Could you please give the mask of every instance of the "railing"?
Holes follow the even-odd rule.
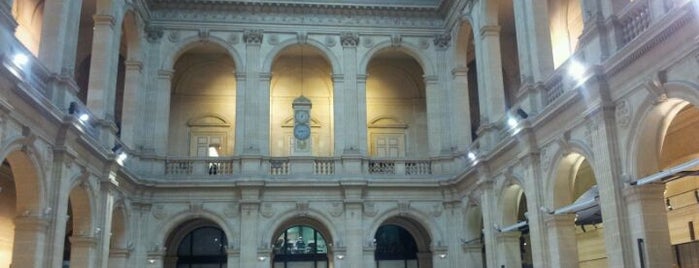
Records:
[[[619,17],[619,19],[621,30],[621,46],[625,45],[634,39],[648,28],[650,24],[651,18],[649,6],[647,1],[636,1],[629,4],[629,6],[623,11]]]
[[[356,175],[361,174],[369,178],[373,177],[380,178],[418,178],[433,175],[442,175],[448,173],[447,170],[458,170],[456,157],[436,160],[428,159],[373,159],[364,157],[348,159],[337,157],[224,157],[217,158],[205,157],[167,157],[165,158],[143,158],[132,162],[133,172],[145,178],[174,179],[189,179],[211,177],[224,177],[269,176],[269,178],[279,178],[287,176],[298,177],[313,177],[336,176],[342,177],[344,173]]]
[[[558,71],[546,82],[545,86],[545,90],[543,96],[543,101],[544,107],[552,103],[563,94],[564,90],[563,83],[563,77],[560,71],[556,70]],[[560,70],[564,68],[559,68]]]

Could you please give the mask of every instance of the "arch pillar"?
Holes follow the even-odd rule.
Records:
[[[626,201],[628,212],[628,224],[631,230],[630,243],[634,245],[633,251],[635,256],[635,267],[641,267],[640,261],[641,259],[640,252],[643,252],[646,267],[661,267],[673,262],[673,258],[671,248],[671,243],[668,228],[667,214],[664,199],[665,184],[647,184],[647,185],[627,187],[623,192]],[[643,249],[639,248],[639,243],[643,244]]]
[[[258,223],[257,223],[259,211],[259,201],[248,201],[240,204],[241,215],[240,216],[240,241],[254,241],[255,244],[240,247],[240,263],[239,267],[261,267],[257,258],[258,256],[258,245],[255,245],[258,240],[257,234],[258,232]],[[270,256],[268,254],[263,256]],[[269,268],[269,261],[268,266]]]
[[[152,144],[154,145],[154,152],[159,155],[167,155],[168,151],[169,125],[171,86],[171,82],[174,72],[173,70],[159,70],[157,73],[156,86],[154,94],[155,106],[155,115],[154,122],[152,122],[153,128]]]
[[[465,267],[485,267],[485,263],[483,261],[483,245],[480,243],[475,244],[462,245],[462,249],[464,254],[463,262],[459,262],[464,264]]]
[[[362,248],[363,250],[362,241],[363,234],[362,221],[363,214],[362,211],[362,202],[347,202],[345,205],[345,237],[346,241],[345,245],[334,245],[337,246],[345,246],[346,256],[344,260],[341,260],[345,263],[344,267],[351,268],[359,268],[364,267],[362,263]],[[350,189],[346,195],[350,194],[355,189]]]
[[[508,232],[504,233],[500,233],[496,234],[497,246],[499,254],[498,259],[498,267],[504,266],[505,267],[522,267],[521,260],[519,241],[521,234],[520,232]]]
[[[374,244],[370,242],[370,245],[365,245],[363,248],[363,266],[361,267],[368,268],[375,268],[376,266],[375,253],[376,248]]]
[[[437,258],[433,258],[432,253],[428,251],[420,251],[416,253],[417,257],[418,267],[425,268],[432,268],[433,266],[432,260],[435,259],[439,259],[439,258],[435,256]]]
[[[361,148],[366,146],[361,134],[366,132],[366,76],[357,75],[357,46],[359,43],[359,36],[355,33],[346,32],[341,34],[343,73],[342,78],[335,76],[333,78],[335,93],[333,94],[334,100],[335,118],[335,122],[344,122],[344,124],[335,124],[335,142],[337,146],[342,148],[335,148],[336,154],[351,154],[366,153]]]
[[[575,214],[566,214],[564,215],[550,215],[543,219],[548,230],[550,257],[549,263],[554,267],[578,267],[578,258],[576,232],[574,223],[575,221]]]
[[[45,267],[44,260],[44,250],[46,247],[46,242],[47,230],[50,223],[48,219],[40,216],[20,216],[14,219],[15,227],[12,261],[13,265],[20,265],[23,267],[35,267],[33,268]]]
[[[99,14],[94,16],[94,28],[90,74],[88,89],[87,105],[91,112],[96,116],[98,120],[103,120],[113,122],[114,118],[116,90],[116,75],[118,55],[118,48],[120,28],[116,26],[117,20],[112,14]]]
[[[449,131],[442,129],[441,121],[445,116],[441,110],[444,106],[441,97],[444,93],[440,86],[438,76],[432,75],[425,75],[424,78],[425,85],[427,113],[428,145],[429,156],[439,156],[442,151],[442,146],[441,145],[444,141],[442,138],[442,133]]]
[[[454,145],[458,151],[465,151],[471,143],[472,138],[471,133],[470,102],[469,96],[468,71],[468,67],[464,66],[455,68],[451,71],[452,75],[452,97],[450,101],[452,105],[449,113],[451,118],[451,123],[454,134]]]
[[[480,33],[476,43],[478,74],[478,91],[480,107],[481,121],[481,126],[478,131],[478,136],[482,138],[487,148],[491,146],[498,140],[498,121],[504,117],[506,108],[503,79],[501,58],[500,39],[500,27],[495,25],[480,26]]]
[[[71,245],[71,250],[70,267],[92,267],[95,262],[96,257],[98,249],[97,248],[99,239],[97,237],[90,235],[74,235],[69,238]]]
[[[109,256],[108,267],[121,268],[125,268],[129,267],[127,264],[128,259],[131,253],[131,249],[125,248],[111,248],[109,251]]]

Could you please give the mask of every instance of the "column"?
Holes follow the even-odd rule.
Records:
[[[498,126],[498,121],[504,117],[505,113],[505,101],[500,50],[500,26],[484,26],[480,28],[480,38],[476,41],[477,61],[478,69],[479,97],[481,120],[481,126],[478,131],[478,136],[483,138],[487,147],[494,143],[497,138]]]
[[[361,201],[357,200],[353,200],[352,202],[345,202],[345,234],[346,244],[336,245],[341,240],[336,240],[335,246],[345,247],[346,251],[346,255],[343,261],[345,268],[363,268],[363,247],[362,242],[364,235],[364,230],[362,227],[362,220],[363,214]],[[361,193],[361,189],[357,190]]]
[[[115,26],[116,21],[112,15],[106,14],[99,14],[94,16],[95,21],[90,73],[90,78],[88,86],[88,91],[87,106],[96,117],[100,120],[113,121],[116,84],[116,77],[118,53],[118,49],[117,45],[119,41],[118,37],[120,33],[119,27]]]
[[[258,238],[258,228],[260,200],[260,187],[262,187],[262,183],[252,182],[241,184],[240,217],[240,239],[241,243],[247,242],[251,244],[241,245],[240,250],[240,263],[239,267],[259,267],[258,260],[258,250],[264,250],[269,248],[269,241],[260,241]],[[274,231],[272,230],[263,230],[266,231]],[[263,256],[270,256],[268,254]]]
[[[485,261],[486,267],[497,267],[497,247],[496,232],[493,227],[495,223],[495,215],[498,211],[495,201],[495,197],[493,189],[492,181],[486,181],[482,179],[487,177],[487,175],[480,175],[482,176],[478,191],[480,192],[481,206],[481,211],[483,219],[483,231],[485,247]]]
[[[548,232],[548,237],[549,255],[551,259],[549,261],[551,267],[578,267],[579,263],[578,258],[576,233],[574,221],[575,221],[575,215],[571,214],[565,215],[551,215],[546,217],[544,221]]]
[[[359,43],[359,34],[351,32],[344,32],[340,34],[340,42],[342,46],[342,61],[344,74],[342,87],[336,87],[334,98],[335,112],[335,137],[336,145],[342,145],[342,148],[335,148],[335,152],[343,154],[366,154],[368,151],[366,147],[366,134],[367,130],[366,117],[366,76],[358,75],[357,64],[357,46]],[[344,122],[339,124],[336,122]]]
[[[450,124],[454,135],[456,149],[459,151],[465,151],[471,143],[472,138],[471,133],[470,106],[468,76],[468,67],[463,66],[452,69],[452,94],[450,99],[451,107],[450,118],[452,119]]]
[[[110,252],[110,242],[113,213],[114,199],[114,191],[119,191],[114,187],[118,187],[113,184],[109,178],[116,178],[116,167],[111,167],[105,174],[101,175],[105,178],[100,183],[100,190],[98,200],[98,206],[95,212],[97,216],[95,231],[95,236],[97,244],[96,249],[96,266],[101,267],[107,267],[108,265]]]
[[[32,267],[36,268],[45,267],[44,260],[44,255],[46,244],[46,232],[49,225],[49,220],[39,216],[29,215],[31,216],[20,216],[14,219],[15,227],[14,242],[12,260],[13,266],[22,267]]]
[[[349,105],[346,95],[344,74],[339,74],[337,73],[332,75],[333,91],[333,111],[335,124],[334,125],[334,146],[333,150],[335,155],[340,155],[344,154],[345,148],[344,150],[350,132],[345,123],[347,122],[345,110],[346,110],[345,106]],[[360,129],[354,129],[356,133]],[[346,122],[344,123],[336,123],[338,122]]]
[[[129,60],[125,62],[125,73],[124,90],[122,114],[121,131],[120,140],[130,148],[135,148],[144,142],[138,139],[143,136],[143,134],[140,127],[141,123],[139,120],[144,120],[142,116],[144,112],[142,108],[146,104],[142,101],[144,96],[142,94],[141,83],[143,64],[139,61]]]
[[[479,243],[473,243],[466,245],[462,245],[462,249],[464,253],[463,264],[465,264],[465,267],[485,267],[483,252],[482,253],[483,248],[483,244]]]
[[[439,83],[438,82],[438,77],[434,75],[425,75],[424,78],[426,96],[427,130],[428,148],[429,156],[433,157],[435,156],[439,156],[441,151],[442,136],[442,132],[450,132],[442,129],[440,122],[444,116],[440,111],[444,105],[441,96],[445,92],[441,92]]]
[[[88,235],[74,235],[69,237],[71,245],[70,267],[94,267],[96,251],[97,251],[98,238],[94,236]]]
[[[441,252],[448,255],[438,264],[444,264],[439,266],[433,266],[436,267],[445,267],[456,268],[463,267],[464,263],[463,261],[464,257],[464,253],[461,249],[461,239],[464,239],[464,228],[465,228],[463,211],[461,206],[461,202],[458,201],[454,202],[449,202],[444,204],[445,210],[443,214],[446,218],[446,233],[449,234],[446,238],[447,247]],[[441,256],[437,256],[441,259]]]
[[[632,240],[635,263],[635,267],[641,267],[640,262],[641,257],[639,252],[643,251],[645,267],[661,267],[673,262],[673,260],[664,196],[665,184],[649,184],[640,186],[630,186],[624,189],[624,194],[626,201],[628,213],[627,225],[632,226],[631,231],[631,235],[628,239]],[[638,245],[641,239],[643,246],[642,250]]]
[[[109,260],[107,266],[108,267],[113,268],[111,267],[118,268],[125,268],[130,267],[127,265],[127,261],[130,254],[131,250],[124,248],[111,248],[109,251]]]
[[[263,76],[260,72],[260,49],[263,38],[262,30],[246,30],[243,35],[243,39],[246,45],[245,55],[246,59],[245,72],[247,76],[245,80],[245,87],[242,91],[242,96],[238,97],[237,105],[240,106],[243,113],[238,116],[241,122],[237,125],[243,132],[242,139],[236,141],[237,146],[242,146],[242,154],[255,155],[268,154],[268,150],[263,149],[268,147],[269,139],[269,110],[270,100],[269,98],[270,90],[268,81],[271,77],[271,73]]]
[[[520,232],[508,232],[504,233],[496,233],[497,244],[498,243],[499,260],[496,267],[522,267],[521,260],[521,255],[519,241],[521,234]]]
[[[74,83],[68,83],[68,81],[72,81],[74,68],[81,8],[81,0],[74,1],[68,0],[56,0],[52,1],[45,1],[44,10],[51,12],[44,12],[43,17],[40,48],[38,58],[56,79],[51,80],[52,84],[47,85],[51,88],[50,92],[52,100],[56,106],[62,109],[68,109],[69,102],[74,99],[78,90]]]
[[[157,77],[156,86],[154,89],[155,105],[154,122],[146,122],[146,125],[151,125],[153,130],[152,144],[154,144],[154,150],[157,155],[167,155],[168,151],[169,133],[170,95],[171,97],[171,82],[174,72],[173,70],[158,70]]]
[[[244,146],[246,115],[246,109],[245,101],[247,98],[247,91],[245,90],[247,83],[247,74],[243,72],[235,72],[236,82],[236,107],[235,130],[235,138],[234,155],[242,155],[244,151],[245,146]]]
[[[522,188],[530,190],[526,192],[527,200],[527,216],[529,228],[529,236],[531,245],[532,257],[532,261],[535,266],[550,267],[548,261],[547,252],[548,246],[546,236],[549,231],[544,222],[544,212],[540,209],[544,203],[542,200],[545,195],[541,186],[542,181],[538,178],[542,178],[540,166],[539,156],[538,152],[530,152],[522,157],[520,163],[522,163],[523,171],[520,175],[523,179],[524,184]],[[530,141],[534,141],[533,137],[526,137],[534,134],[527,131],[523,131],[518,134],[525,137],[518,137],[519,142]],[[538,148],[533,144],[524,144],[523,147],[528,148]]]

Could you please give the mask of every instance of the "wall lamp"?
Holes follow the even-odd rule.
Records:
[[[128,157],[128,155],[125,151],[121,143],[116,143],[112,149],[111,149],[113,153],[117,155],[116,157],[116,161],[118,164],[123,166],[124,162]]]
[[[70,112],[68,113],[77,117],[81,123],[85,124],[89,121],[90,117],[90,116],[86,109],[78,103],[74,101],[70,103],[68,111]]]

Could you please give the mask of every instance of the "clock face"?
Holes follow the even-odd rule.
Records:
[[[299,123],[308,123],[309,119],[309,112],[305,110],[299,110],[295,112],[295,120]]]
[[[305,124],[299,124],[294,127],[294,134],[295,138],[301,140],[305,140],[309,138],[311,131],[309,126]]]

